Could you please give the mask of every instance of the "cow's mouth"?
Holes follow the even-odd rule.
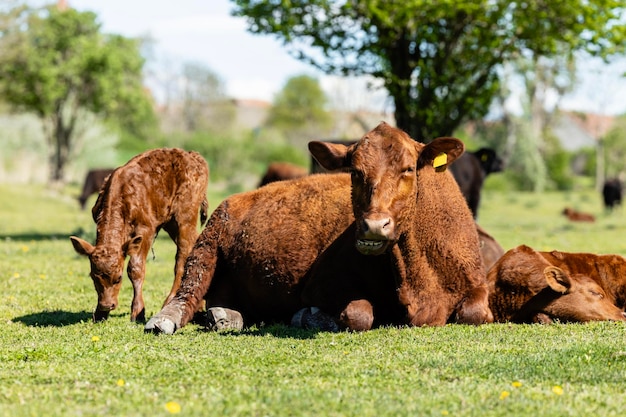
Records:
[[[385,252],[390,242],[389,240],[373,240],[357,239],[356,243],[356,247],[359,252],[365,255],[379,255]]]

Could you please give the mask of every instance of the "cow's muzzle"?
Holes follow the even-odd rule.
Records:
[[[356,247],[359,252],[365,255],[379,255],[385,252],[390,245],[395,241],[395,231],[394,222],[390,217],[384,216],[375,216],[377,217],[365,218],[360,222],[356,243]]]

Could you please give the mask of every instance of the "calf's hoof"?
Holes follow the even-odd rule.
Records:
[[[166,317],[159,317],[158,315],[151,318],[146,324],[144,328],[145,333],[163,334],[172,335],[177,329],[176,323],[170,319]]]
[[[314,329],[324,331],[336,332],[339,331],[339,327],[333,318],[320,310],[318,307],[307,307],[296,312],[292,318],[291,323],[292,326],[307,329]]]
[[[227,330],[243,330],[243,319],[241,314],[237,311],[226,308],[218,307],[207,308],[206,323],[206,327],[214,331]]]

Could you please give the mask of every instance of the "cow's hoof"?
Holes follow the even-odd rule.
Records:
[[[243,319],[241,314],[237,311],[226,308],[218,307],[207,308],[207,316],[206,327],[214,331],[227,330],[243,330]]]
[[[149,320],[146,324],[144,328],[144,332],[149,333],[173,335],[177,327],[175,323],[171,320],[167,318],[155,316]]]
[[[336,332],[339,331],[339,327],[333,318],[316,307],[307,307],[296,312],[292,318],[291,323],[292,326],[307,329],[314,329],[324,331]]]

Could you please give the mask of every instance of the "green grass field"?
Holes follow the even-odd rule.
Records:
[[[53,193],[41,186],[0,184],[0,277],[4,290],[0,296],[0,416],[225,416],[622,416],[626,407],[626,327],[625,323],[557,324],[548,326],[496,324],[480,326],[449,325],[441,328],[384,328],[362,333],[322,333],[272,325],[257,327],[238,333],[210,333],[190,324],[171,337],[144,334],[142,325],[129,322],[130,284],[125,278],[119,305],[107,322],[95,324],[90,321],[97,297],[89,276],[89,261],[75,254],[67,236],[76,233],[93,242],[96,230],[88,211],[80,211],[74,196],[79,192],[73,189]],[[588,191],[542,194],[491,192],[484,196],[478,222],[507,249],[523,243],[542,250],[553,249],[626,254],[626,216],[622,209],[610,215],[604,214],[598,193]],[[158,311],[171,286],[175,248],[164,232],[157,240],[149,259],[144,294],[148,318]],[[596,214],[598,221],[593,224],[571,224],[560,213],[566,205]],[[209,194],[211,211],[223,196]]]

